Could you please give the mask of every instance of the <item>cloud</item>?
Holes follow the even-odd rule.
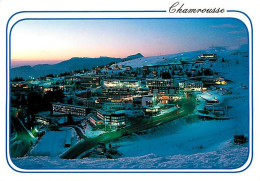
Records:
[[[227,32],[230,34],[240,34],[246,32],[243,30],[239,30],[241,31],[233,31]]]
[[[222,24],[220,25],[213,25],[210,27],[215,28],[234,28],[238,27],[232,24]]]
[[[248,40],[249,42],[248,37],[241,37],[237,40],[241,43],[239,44],[248,44]]]

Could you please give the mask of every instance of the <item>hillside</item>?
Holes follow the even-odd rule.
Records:
[[[194,60],[198,58],[198,55],[205,53],[216,53],[219,55],[224,56],[228,56],[230,53],[235,52],[244,52],[242,53],[248,52],[248,45],[243,45],[240,47],[236,47],[236,49],[230,48],[232,47],[212,47],[208,49],[204,50],[193,51],[189,52],[183,52],[174,54],[162,55],[158,56],[142,57],[138,57],[138,58],[127,61],[117,63],[120,65],[136,67],[148,66],[153,65],[159,65],[175,63],[180,63],[179,59],[186,60],[184,59],[190,60]]]
[[[41,64],[33,66],[24,66],[13,68],[11,70],[10,77],[11,79],[17,77],[24,77],[22,78],[27,79],[31,76],[36,78],[40,76],[43,76],[49,74],[57,74],[80,69],[86,69],[84,68],[90,69],[94,67],[99,66],[106,65],[113,62],[119,62],[127,60],[130,60],[139,57],[143,57],[142,54],[138,53],[138,54],[128,56],[127,58],[123,58],[103,57],[96,58],[80,57],[74,57],[68,60],[66,60],[56,64]]]
[[[185,57],[190,58],[195,58],[201,53],[211,53],[216,52],[219,57],[218,61],[214,62],[205,61],[202,65],[207,68],[212,66],[212,69],[228,80],[228,84],[221,86],[219,90],[213,86],[209,90],[202,92],[194,92],[199,101],[196,107],[197,111],[205,105],[204,99],[210,100],[215,98],[220,101],[219,107],[225,105],[226,113],[230,119],[226,120],[212,120],[208,121],[197,117],[196,112],[190,115],[156,127],[144,132],[135,133],[130,136],[123,137],[111,143],[112,145],[117,147],[121,157],[117,159],[106,159],[94,158],[74,159],[66,160],[59,158],[58,144],[60,144],[60,138],[56,136],[50,141],[44,143],[51,145],[48,150],[51,153],[57,153],[48,157],[43,154],[39,155],[32,155],[21,158],[13,158],[12,160],[15,165],[21,168],[28,169],[73,169],[108,169],[206,169],[234,169],[239,167],[247,161],[249,153],[252,154],[252,147],[247,143],[243,145],[234,144],[233,140],[234,134],[242,134],[251,140],[251,134],[250,127],[251,121],[249,117],[251,110],[249,109],[250,99],[250,82],[249,75],[250,71],[248,53],[248,46],[244,46],[234,49],[229,49],[221,47],[215,47],[208,50],[205,50],[153,57],[144,57],[118,63],[135,67],[151,64],[162,64],[165,62],[171,62],[176,59]],[[39,145],[37,152],[42,152],[47,149]],[[41,140],[48,140],[46,137]],[[226,61],[221,61],[223,57]]]

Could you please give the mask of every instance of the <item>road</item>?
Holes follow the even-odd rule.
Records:
[[[60,155],[61,158],[68,159],[73,159],[82,157],[86,151],[98,145],[99,142],[109,142],[129,134],[141,131],[161,125],[174,120],[188,115],[192,113],[194,110],[196,103],[195,99],[193,97],[189,97],[184,100],[185,101],[180,102],[181,108],[179,108],[179,112],[175,111],[158,116],[150,118],[145,118],[141,119],[134,125],[129,126],[116,131],[108,132],[110,133],[105,133],[99,136],[94,138],[90,138],[83,140],[72,147]]]

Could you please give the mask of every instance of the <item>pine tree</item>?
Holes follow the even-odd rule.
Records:
[[[73,118],[70,112],[67,117],[67,123],[69,124],[73,124],[74,122]]]

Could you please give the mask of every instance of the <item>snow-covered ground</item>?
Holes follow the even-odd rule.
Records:
[[[26,157],[14,159],[12,160],[15,165],[21,168],[26,169],[33,169],[37,168],[46,169],[98,169],[162,169],[199,169],[207,168],[216,169],[228,169],[237,168],[243,165],[247,158],[248,152],[248,148],[243,146],[234,146],[230,148],[219,151],[212,151],[204,153],[200,153],[189,155],[183,155],[181,154],[163,157],[162,156],[158,156],[152,153],[147,155],[140,156],[134,157],[125,157],[117,159],[100,159],[90,158],[66,160],[58,158],[52,157]]]
[[[125,156],[138,156],[153,153],[160,156],[167,156],[179,154],[191,154],[208,152],[230,148],[229,145],[233,138],[234,134],[243,134],[248,137],[249,113],[249,92],[240,85],[245,85],[248,89],[249,82],[249,66],[248,57],[240,55],[231,54],[236,51],[224,50],[219,51],[215,50],[209,50],[208,52],[217,53],[220,58],[218,62],[208,62],[204,64],[204,67],[210,67],[212,63],[212,69],[220,73],[220,75],[229,80],[227,85],[223,86],[224,90],[214,90],[196,94],[196,95],[210,100],[216,98],[220,101],[219,105],[223,107],[228,106],[232,107],[228,111],[228,116],[232,119],[220,121],[203,121],[197,118],[195,115],[180,119],[162,126],[155,128],[155,131],[147,134],[147,135],[134,136],[122,139],[117,143],[120,145],[119,150]],[[142,58],[138,63],[134,60],[127,62],[123,62],[123,64],[137,66],[143,65],[145,58]],[[200,51],[183,53],[183,56],[189,56],[193,58],[199,55]],[[145,60],[152,64],[157,63],[162,56],[161,56],[156,59],[149,57]],[[172,55],[163,56],[166,59],[182,56],[182,54],[176,54]],[[225,58],[226,62],[220,62],[221,58]],[[227,94],[225,90],[231,91],[233,94]],[[197,106],[200,107],[203,105],[203,101]]]
[[[71,160],[63,160],[57,157],[40,157],[32,156],[21,158],[12,159],[15,165],[22,168],[32,169],[37,168],[61,168],[75,168],[79,169],[98,168],[125,168],[129,169],[134,168],[154,168],[158,169],[175,168],[223,168],[232,169],[240,167],[246,162],[248,154],[248,144],[242,145],[237,145],[233,144],[233,138],[234,134],[243,134],[249,137],[249,65],[248,58],[243,54],[234,55],[231,50],[207,50],[206,52],[217,53],[219,57],[225,58],[226,62],[219,61],[215,63],[209,62],[204,65],[204,67],[211,66],[214,71],[220,72],[220,75],[229,80],[227,85],[222,86],[233,94],[222,94],[226,91],[212,90],[196,95],[208,99],[213,99],[216,97],[220,102],[219,104],[227,105],[231,107],[228,111],[228,116],[232,119],[219,121],[216,120],[206,121],[199,120],[196,115],[191,115],[149,130],[146,134],[124,137],[111,144],[118,145],[118,151],[122,153],[122,157],[114,160],[108,159],[98,159],[90,158]],[[145,57],[120,63],[118,64],[128,65],[135,67],[140,67],[146,65],[172,63],[176,61],[183,56],[192,58],[196,58],[201,53],[205,53],[205,51],[196,51],[177,54],[154,57]],[[100,132],[95,133],[90,129],[86,129],[85,134],[90,137],[97,136]],[[202,107],[203,101],[197,106]],[[51,134],[49,139],[54,138]]]
[[[204,51],[196,51],[192,52],[188,52],[173,54],[156,56],[148,57],[144,57],[128,61],[118,63],[118,65],[130,66],[134,68],[137,67],[143,66],[156,65],[174,63],[180,63],[179,59],[182,57],[189,57],[193,59],[196,59],[198,55],[199,55]]]
[[[179,59],[180,60],[181,59],[186,60],[184,59],[196,60],[200,54],[207,53],[215,53],[219,54],[217,55],[230,56],[230,52],[235,52],[235,50],[226,49],[215,47],[217,48],[213,48],[205,50],[201,50],[189,52],[185,52],[173,54],[163,55],[158,56],[144,57],[135,59],[128,61],[116,63],[119,65],[130,66],[134,68],[137,67],[147,66],[154,65],[171,64],[180,63]],[[244,51],[249,51],[245,49],[247,48],[243,46],[242,49]]]
[[[137,135],[129,137],[123,138],[115,144],[120,145],[119,150],[124,156],[138,156],[153,153],[159,156],[167,156],[179,154],[183,154],[185,155],[216,150],[220,150],[227,147],[232,140],[234,134],[235,120],[215,121],[202,121],[197,118],[198,117],[194,115],[186,118],[180,119],[164,125],[155,128],[145,135]]]
[[[72,145],[76,143],[77,142],[77,138],[76,133],[73,128],[65,127],[63,128],[62,128],[58,131],[47,131],[45,135],[41,138],[36,146],[30,151],[28,155],[33,156],[46,156],[55,157],[59,156],[59,154],[63,153],[67,148],[65,147],[65,143],[69,143]]]
[[[93,130],[92,126],[90,126],[87,122],[85,130],[85,135],[89,138],[97,137],[98,136],[104,133],[106,131],[98,130]]]

